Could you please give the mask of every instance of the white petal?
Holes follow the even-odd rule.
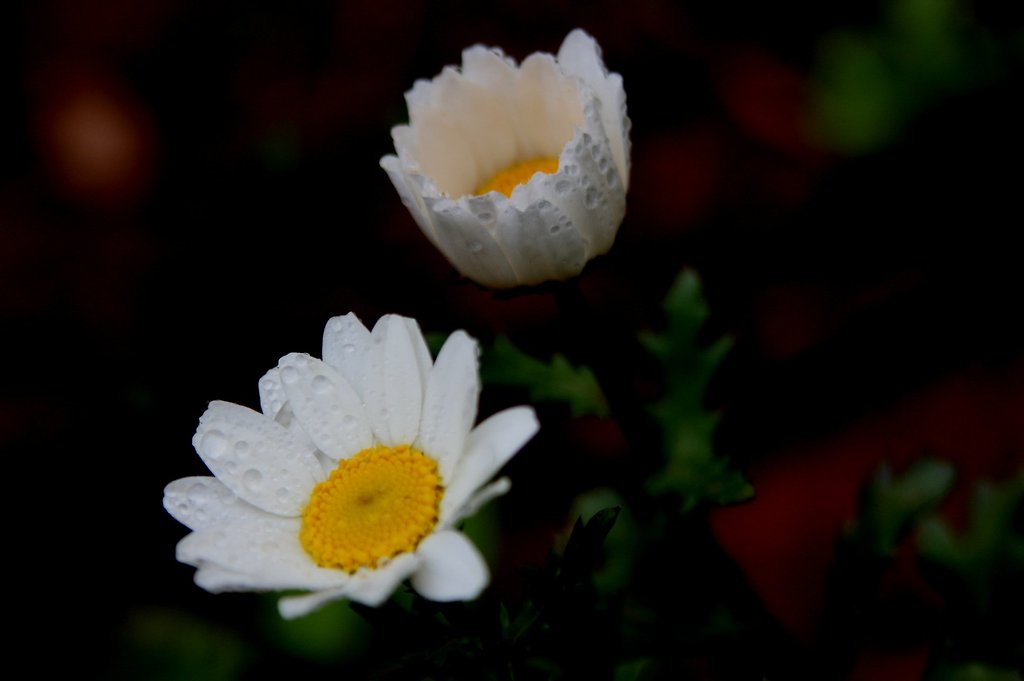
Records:
[[[420,564],[421,560],[417,554],[403,553],[389,560],[386,565],[373,569],[361,569],[354,574],[350,583],[346,588],[346,598],[367,605],[375,607],[386,601],[401,583],[416,571]]]
[[[260,380],[258,385],[262,413],[275,421],[287,402],[287,397],[277,368],[275,367],[267,372]]]
[[[593,38],[580,29],[575,29],[565,38],[558,54],[559,65],[564,73],[578,77],[590,87],[600,101],[600,118],[609,141],[612,155],[622,183],[628,189],[629,177],[629,120],[626,114],[626,100],[621,75],[614,73],[609,74],[602,60],[600,48]]]
[[[345,598],[346,588],[341,588],[318,591],[303,595],[286,597],[281,598],[278,602],[278,609],[282,618],[289,620],[304,616],[330,602]]]
[[[312,488],[324,478],[323,470],[312,451],[282,426],[263,415],[244,407],[229,402],[212,402],[202,417],[192,442],[203,460],[216,477],[241,498],[262,509],[279,515],[298,516],[306,505]]]
[[[417,326],[414,334],[404,318],[394,315],[385,315],[379,319],[372,332],[372,344],[367,356],[367,370],[365,391],[366,413],[378,441],[388,447],[415,442],[420,420],[423,395],[422,362],[420,343],[424,342]]]
[[[478,490],[458,508],[453,510],[450,516],[443,517],[438,524],[443,529],[454,527],[465,518],[475,515],[478,510],[494,499],[507,493],[511,487],[511,481],[506,477],[502,477]]]
[[[238,580],[247,579],[249,588],[268,589],[316,589],[337,587],[348,583],[350,578],[344,571],[318,567],[301,547],[298,536],[302,520],[295,518],[263,518],[236,521],[193,532],[180,541],[177,547],[177,559],[182,562],[204,568],[214,566],[239,576],[235,583],[242,589],[246,585]]]
[[[441,249],[436,228],[424,202],[422,193],[413,181],[403,163],[397,156],[388,155],[381,158],[380,165],[388,174],[399,195],[401,201],[406,207],[421,230],[436,248]],[[398,142],[396,138],[396,150],[398,147]]]
[[[440,516],[444,519],[453,516],[472,496],[482,485],[492,478],[511,457],[535,434],[539,427],[534,410],[528,407],[515,407],[496,414],[479,424],[469,435],[466,445],[466,452],[456,469],[451,483],[447,488],[442,499]]]
[[[455,467],[462,454],[466,438],[475,419],[480,390],[479,377],[478,347],[476,341],[462,331],[457,331],[449,337],[440,351],[428,379],[418,442],[418,447],[437,461],[443,483],[450,480]]]
[[[322,361],[301,353],[292,353],[282,358],[279,365],[280,375],[289,400],[289,404],[301,426],[319,450],[333,459],[346,458],[372,445],[373,439],[361,399],[339,371]]]
[[[575,225],[556,209],[551,201],[544,199],[520,211],[509,201],[499,216],[496,235],[518,276],[518,283],[526,285],[536,284],[549,280],[563,280],[579,274],[587,262],[587,250],[584,241]]]
[[[358,395],[362,396],[365,370],[365,357],[370,345],[370,332],[353,312],[329,320],[324,329],[322,357],[324,362],[340,372]]]
[[[405,325],[413,349],[417,367],[420,375],[420,383],[425,391],[430,372],[431,372],[433,364],[429,348],[418,324],[417,320],[407,317],[399,317]]]
[[[201,529],[236,520],[269,517],[267,513],[238,498],[231,490],[216,478],[205,476],[195,476],[175,480],[165,487],[163,501],[164,508],[177,520],[193,530]]]
[[[543,53],[534,53],[526,58],[520,68],[516,94],[517,118],[521,132],[520,160],[557,157],[565,145],[572,137],[576,128],[582,125],[583,119],[577,86],[562,74],[551,55]]]
[[[430,535],[422,541],[417,551],[422,560],[422,564],[412,577],[412,583],[417,592],[429,599],[443,602],[475,599],[489,582],[489,572],[486,564],[476,547],[460,532],[448,530]]]
[[[497,219],[497,212],[492,213],[488,211],[474,214],[469,208],[469,204],[465,198],[458,200],[425,198],[426,205],[437,228],[439,247],[446,257],[460,273],[486,286],[497,288],[515,287],[520,281],[501,246],[492,232]]]

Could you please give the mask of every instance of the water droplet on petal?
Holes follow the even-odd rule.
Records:
[[[350,354],[354,353],[356,349],[355,345],[350,343],[348,343],[343,345],[343,351]]]
[[[598,202],[599,196],[597,190],[592,187],[588,187],[585,194],[584,201],[585,205],[588,209],[592,209],[596,207]]]
[[[289,495],[289,490],[283,487],[276,489],[276,495],[278,499],[283,501],[288,499]]]
[[[288,366],[281,369],[280,374],[283,382],[289,384],[293,384],[299,380],[299,372],[294,366]]]
[[[483,245],[479,242],[468,242],[467,246],[470,252],[475,253],[480,253],[483,249]]]
[[[228,444],[226,437],[219,431],[215,430],[211,430],[204,435],[201,441],[200,446],[203,453],[211,459],[218,459],[226,452]]]
[[[241,458],[246,458],[249,454],[251,449],[250,445],[247,441],[241,440],[236,442],[234,448],[236,456],[237,455]]]
[[[489,212],[484,211],[477,213],[477,218],[483,222],[488,222],[492,220],[494,216]]]
[[[315,393],[322,395],[330,392],[333,388],[333,382],[326,376],[321,374],[314,377],[312,381],[312,388]]]
[[[572,186],[571,182],[563,179],[558,181],[555,185],[555,191],[559,194],[563,195],[569,192]]]
[[[257,492],[262,488],[263,482],[263,474],[258,470],[254,469],[250,469],[243,474],[242,481],[245,487],[252,492]]]

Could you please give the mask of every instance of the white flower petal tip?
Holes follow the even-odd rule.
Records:
[[[192,477],[175,480],[165,487],[163,503],[168,512],[192,531],[177,544],[177,560],[196,567],[195,583],[210,592],[298,589],[309,593],[281,599],[278,611],[286,618],[300,617],[331,601],[345,599],[373,606],[381,605],[406,578],[426,598],[442,601],[475,599],[489,582],[489,570],[474,545],[452,526],[495,497],[509,491],[508,479],[491,480],[539,427],[531,407],[516,407],[495,415],[474,427],[480,390],[477,342],[461,330],[451,334],[434,361],[416,321],[395,315],[384,315],[370,331],[353,314],[330,319],[324,332],[323,360],[301,353],[287,354],[259,383],[262,413],[231,403],[213,402],[201,418],[192,444],[215,477]],[[364,545],[351,537],[367,537]]]
[[[499,50],[473,46],[463,52],[461,69],[447,67],[431,81],[419,80],[406,95],[411,123],[392,129],[396,154],[383,157],[380,162],[420,229],[462,275],[490,288],[509,288],[571,278],[579,274],[589,260],[610,250],[625,212],[630,165],[629,123],[622,77],[606,70],[597,41],[578,28],[567,36],[556,56],[536,52],[518,65]]]

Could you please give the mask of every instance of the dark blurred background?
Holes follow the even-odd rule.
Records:
[[[632,1],[395,2],[391,0],[248,2],[41,0],[5,5],[0,174],[0,332],[7,362],[0,388],[0,446],[9,465],[9,590],[16,592],[12,622],[41,667],[68,662],[90,677],[157,678],[163,660],[195,654],[201,679],[272,673],[291,653],[260,649],[273,603],[254,596],[210,596],[191,584],[192,569],[174,561],[174,544],[186,531],[161,510],[162,487],[172,479],[206,472],[189,444],[199,416],[212,398],[257,406],[256,380],[287,351],[318,352],[324,322],[352,310],[369,324],[387,311],[411,315],[430,333],[462,328],[486,342],[501,332],[540,356],[561,350],[558,308],[546,292],[502,297],[460,280],[406,214],[377,160],[392,149],[389,128],[408,119],[402,96],[416,78],[431,78],[473,42],[500,46],[517,60],[536,50],[555,52],[568,30],[580,25],[599,40],[608,68],[623,74],[632,122],[633,163],[627,216],[611,254],[590,264],[580,284],[589,303],[630,331],[658,327],[665,290],[684,265],[700,272],[712,310],[708,334],[733,333],[738,344],[713,385],[711,401],[724,409],[720,448],[747,469],[759,498],[711,518],[716,536],[768,608],[797,641],[812,640],[836,533],[855,508],[857,489],[880,460],[902,466],[923,455],[951,460],[959,472],[948,513],[961,513],[974,479],[1010,477],[1024,461],[1024,344],[1019,236],[1024,138],[1024,5],[992,0],[896,0],[780,3]],[[554,408],[540,412],[546,433],[515,462],[516,489],[501,507],[495,587],[515,592],[516,569],[541,561],[577,493],[603,483],[625,449],[606,423],[573,422]],[[523,401],[500,390],[484,397],[483,414]]]

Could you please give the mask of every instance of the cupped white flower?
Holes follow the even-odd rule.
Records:
[[[323,360],[304,354],[289,354],[259,381],[261,412],[227,402],[213,402],[201,418],[192,443],[214,477],[181,478],[165,487],[164,507],[192,531],[177,546],[177,559],[196,567],[195,582],[210,592],[297,589],[310,592],[280,600],[281,615],[295,618],[337,598],[373,605],[381,604],[407,577],[422,596],[439,601],[474,599],[489,582],[488,568],[474,545],[455,526],[489,500],[509,490],[508,479],[490,480],[534,434],[539,426],[532,408],[519,406],[494,415],[474,427],[479,391],[478,346],[465,332],[453,332],[433,361],[415,320],[394,315],[383,316],[370,332],[352,313],[329,321],[324,332]]]
[[[580,273],[588,260],[609,250],[624,215],[630,163],[629,121],[621,75],[607,72],[597,42],[579,28],[566,37],[557,55],[533,53],[519,66],[499,50],[475,45],[463,51],[461,69],[447,67],[433,81],[420,80],[405,94],[411,123],[392,128],[396,154],[380,159],[400,197],[426,236],[464,276],[496,289],[567,279]]]

